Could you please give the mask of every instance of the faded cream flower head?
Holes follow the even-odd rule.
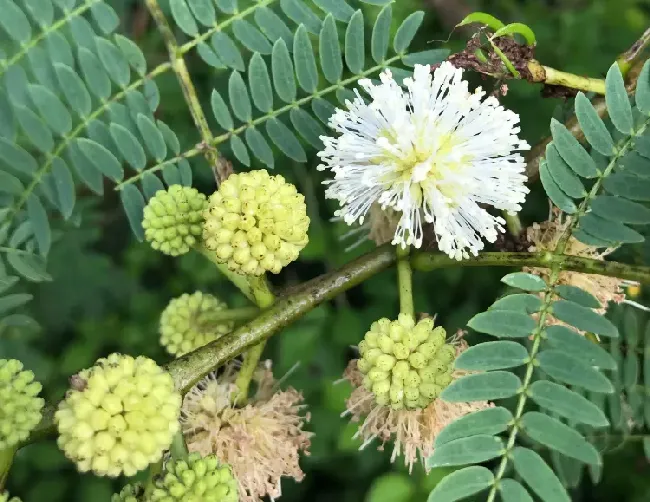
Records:
[[[393,237],[393,244],[421,246],[423,239],[423,222],[432,222],[439,249],[457,260],[477,254],[484,246],[483,239],[493,243],[506,224],[503,218],[489,214],[481,205],[488,205],[511,212],[519,211],[527,193],[524,158],[516,150],[529,150],[529,145],[519,138],[519,115],[503,108],[495,97],[486,97],[480,88],[471,93],[462,77],[463,70],[455,68],[448,62],[443,62],[432,75],[429,66],[416,65],[413,77],[404,79],[404,91],[387,70],[381,74],[379,86],[364,78],[358,82],[370,97],[370,104],[366,103],[357,90],[355,100],[346,102],[348,110],[337,109],[328,123],[340,136],[322,138],[326,148],[318,154],[322,161],[319,170],[331,169],[335,179],[327,181],[326,197],[339,200],[341,207],[336,213],[349,225],[355,222],[362,224],[370,208],[376,203],[399,212],[401,216]]]
[[[483,401],[469,403],[457,402],[447,402],[438,397],[424,409],[395,409],[389,405],[381,405],[376,402],[375,397],[363,384],[364,376],[357,367],[358,360],[352,360],[342,376],[351,383],[353,390],[346,403],[347,408],[343,415],[350,415],[353,422],[360,422],[359,428],[354,437],[363,440],[361,450],[377,439],[380,444],[377,449],[383,450],[386,442],[393,440],[393,447],[391,455],[391,462],[395,461],[399,456],[403,456],[405,465],[411,470],[419,459],[427,470],[425,460],[433,453],[435,438],[448,424],[467,414],[492,406],[489,402]],[[455,341],[457,356],[468,347],[464,341]],[[453,374],[454,380],[468,372],[456,370]]]
[[[303,415],[302,395],[294,389],[278,390],[268,363],[258,370],[254,378],[257,386],[257,393],[244,408],[235,408],[232,402],[237,390],[235,383],[236,373],[232,364],[220,375],[210,374],[193,388],[185,397],[182,410],[181,425],[189,450],[204,455],[214,454],[223,463],[229,464],[238,483],[241,502],[257,502],[267,496],[272,500],[281,496],[281,477],[291,477],[298,481],[303,480],[304,474],[299,465],[300,453],[307,455],[312,433],[302,430],[310,415]]]

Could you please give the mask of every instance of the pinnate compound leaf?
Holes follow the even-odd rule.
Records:
[[[527,291],[537,292],[544,291],[547,286],[544,280],[540,277],[529,273],[518,272],[508,274],[501,279],[502,282],[510,286]]]
[[[397,31],[393,40],[393,47],[396,53],[400,54],[406,51],[422,23],[424,16],[424,11],[416,11],[411,14],[402,22]]]
[[[459,356],[455,361],[455,368],[458,369],[472,371],[486,371],[516,367],[525,364],[529,358],[529,354],[525,347],[519,343],[512,341],[495,341],[491,342],[484,342],[470,347]]]
[[[524,414],[521,421],[522,428],[528,436],[539,443],[570,457],[575,458],[587,464],[598,464],[602,463],[600,456],[594,446],[589,443],[579,432],[555,419],[539,412],[531,411]]]
[[[596,111],[588,98],[580,91],[575,100],[575,113],[581,128],[584,133],[587,140],[596,151],[606,156],[611,156],[614,152],[614,143],[611,136],[604,123]]]
[[[139,241],[142,241],[144,237],[144,232],[142,226],[143,211],[145,206],[145,201],[140,191],[132,184],[128,184],[123,186],[120,192],[120,197],[132,230]]]
[[[633,118],[632,111],[621,71],[617,63],[613,63],[607,73],[605,83],[605,97],[607,108],[611,121],[618,130],[624,134],[630,134],[633,129]]]
[[[580,144],[576,138],[569,132],[565,126],[553,118],[551,121],[551,130],[554,144],[562,158],[577,175],[587,178],[594,178],[600,174],[592,158]]]
[[[505,408],[501,407],[492,407],[468,414],[448,424],[435,438],[435,448],[456,439],[479,435],[495,435],[507,430],[513,420],[513,416],[511,412]]]
[[[213,89],[211,96],[211,106],[214,117],[222,128],[226,130],[232,130],[234,126],[233,120],[227,105],[216,89]]]
[[[40,199],[32,192],[27,199],[27,214],[33,230],[39,250],[42,256],[46,256],[50,250],[52,237],[51,230],[48,218],[47,213]]]
[[[490,487],[494,482],[494,476],[492,472],[485,467],[477,466],[470,466],[453,472],[442,479],[430,494],[428,498],[428,502],[454,502],[474,495]]]
[[[497,337],[516,338],[528,337],[532,333],[536,326],[535,321],[529,316],[519,312],[499,310],[489,310],[489,311],[478,314],[468,321],[468,326],[476,331],[492,335]]]
[[[529,395],[538,405],[551,411],[573,422],[582,423],[596,427],[604,427],[610,424],[607,418],[599,407],[578,393],[558,384],[544,380],[538,380],[531,385],[529,389]]]
[[[618,330],[614,324],[606,318],[590,309],[566,300],[558,300],[552,304],[553,315],[557,318],[581,330],[607,337],[618,338]]]
[[[610,381],[601,373],[581,360],[566,354],[563,350],[548,349],[538,353],[537,360],[541,369],[551,377],[564,383],[581,387],[594,392],[605,393],[612,393],[614,389]]]
[[[277,94],[285,103],[291,103],[295,100],[297,91],[295,81],[293,64],[286,44],[283,39],[279,39],[275,43],[273,47],[271,62],[272,66],[273,83]]]
[[[646,61],[638,77],[635,98],[635,102],[638,109],[643,113],[650,116],[650,61]]]
[[[265,113],[271,111],[273,107],[273,93],[270,79],[267,67],[261,55],[257,52],[250,58],[248,74],[249,85],[253,102],[258,109]]]
[[[229,78],[228,87],[229,102],[236,117],[243,122],[249,122],[252,118],[252,108],[246,85],[240,73],[234,70]]]
[[[650,223],[650,209],[644,206],[620,197],[601,195],[594,198],[590,206],[593,213],[602,218],[612,221],[635,224],[646,224]]]
[[[390,33],[390,29],[392,18],[392,8],[390,4],[383,7],[376,19],[372,32],[371,39],[371,54],[374,60],[378,63],[384,62],[389,44]]]
[[[343,68],[341,53],[336,23],[331,13],[325,19],[319,37],[319,51],[320,61],[324,76],[330,83],[335,84],[340,80]]]
[[[542,161],[540,164],[539,173],[541,182],[548,197],[559,209],[568,214],[572,214],[577,212],[577,208],[573,201],[563,192],[550,174],[546,161]]]
[[[520,312],[531,314],[537,312],[541,308],[543,303],[541,299],[537,296],[529,294],[512,294],[499,299],[492,304],[489,308],[489,310],[500,310]]]
[[[501,496],[502,502],[533,502],[533,500],[524,487],[517,481],[510,479],[502,479],[499,484],[499,489]]]
[[[300,25],[294,35],[293,50],[295,69],[299,85],[308,93],[315,93],[318,83],[318,72],[310,39],[306,29],[304,25]]]
[[[290,129],[279,120],[275,118],[271,118],[266,123],[266,129],[267,133],[271,139],[282,152],[289,157],[298,162],[307,162],[306,154],[299,141]]]
[[[98,171],[115,181],[121,181],[123,178],[123,172],[121,164],[110,151],[98,143],[84,138],[77,138],[76,144],[83,155],[86,161],[93,165]],[[114,124],[112,126],[121,127]]]
[[[535,452],[529,449],[521,447],[515,447],[512,452],[512,461],[516,472],[540,499],[544,502],[571,502],[570,498],[560,481],[549,466],[545,463],[541,456]]]
[[[351,18],[346,30],[345,39],[345,60],[347,65],[351,72],[357,74],[362,72],[364,67],[365,59],[364,21],[363,11],[357,10]]]
[[[503,440],[497,437],[489,435],[477,435],[474,436],[456,439],[448,442],[436,447],[432,455],[425,461],[428,468],[464,465],[471,464],[481,463],[504,454],[504,447]]]
[[[559,285],[554,288],[556,294],[565,299],[571,301],[584,307],[592,309],[601,307],[599,300],[590,293],[578,287],[570,285]]]
[[[441,394],[441,398],[449,402],[467,402],[500,399],[511,397],[519,393],[522,384],[519,378],[512,373],[505,371],[495,371],[491,372],[466,375],[453,381],[449,386],[445,388]]]

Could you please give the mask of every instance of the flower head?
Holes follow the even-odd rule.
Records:
[[[171,300],[162,313],[160,320],[160,341],[169,353],[179,357],[227,334],[234,328],[234,321],[219,322],[213,320],[213,316],[226,309],[227,305],[214,296],[198,291],[192,294],[184,294],[177,298]]]
[[[394,444],[391,456],[392,463],[401,455],[405,456],[403,461],[410,471],[419,458],[426,469],[425,461],[433,452],[435,438],[447,425],[465,415],[491,406],[488,402],[456,403],[447,402],[440,398],[435,398],[426,408],[414,409],[396,409],[389,405],[379,404],[374,394],[363,385],[364,376],[358,369],[359,360],[354,360],[349,363],[343,377],[351,383],[353,390],[347,401],[347,409],[343,415],[351,415],[352,421],[361,423],[355,437],[362,438],[361,450],[376,439],[381,443],[377,449],[383,450],[385,443],[392,440]],[[467,348],[466,342],[456,343],[457,355]],[[465,372],[456,370],[453,374],[453,379],[462,376]]]
[[[8,360],[0,359],[0,450],[10,448],[28,437],[33,428],[41,421],[41,412],[45,401],[37,396],[42,388],[41,384],[34,381],[34,374],[30,371],[23,371],[23,366],[20,361],[12,359]]]
[[[182,428],[189,450],[204,455],[215,454],[219,461],[230,465],[239,486],[239,493],[241,502],[258,502],[268,495],[272,500],[281,496],[281,478],[287,476],[301,482],[304,476],[299,464],[299,453],[308,454],[311,434],[302,430],[307,418],[301,415],[303,396],[292,388],[278,392],[269,367],[260,369],[255,377],[258,391],[256,395],[244,408],[235,408],[233,402],[236,392],[234,367],[229,366],[221,376],[211,374],[194,387],[183,399]]]
[[[485,94],[480,88],[470,94],[467,82],[462,80],[462,71],[445,62],[431,75],[429,66],[416,65],[413,77],[404,79],[405,92],[386,70],[381,76],[381,84],[375,85],[366,79],[358,81],[371,98],[367,105],[357,90],[355,101],[346,103],[349,110],[337,110],[330,119],[330,126],[341,136],[321,138],[326,147],[319,155],[323,163],[318,169],[330,169],[334,174],[325,196],[338,200],[341,206],[337,213],[349,224],[363,221],[373,202],[402,213],[393,240],[393,244],[422,246],[424,221],[432,223],[440,250],[457,259],[465,258],[483,248],[483,238],[494,243],[505,222],[502,218],[490,215],[481,205],[489,205],[512,212],[519,211],[527,193],[524,158],[515,150],[528,150],[530,145],[519,139],[518,115],[503,108],[495,97],[483,98]]]
[[[73,380],[73,386],[59,406],[54,418],[59,430],[58,444],[68,458],[75,462],[81,472],[93,471],[97,475],[116,477],[121,474],[131,476],[161,458],[179,427],[181,396],[175,389],[172,377],[152,360],[142,356],[136,358],[119,354],[111,354],[107,358],[98,360],[95,366],[79,373]]]
[[[285,266],[298,258],[298,254],[308,242],[307,232],[310,220],[306,212],[306,205],[304,199],[293,184],[286,182],[282,176],[270,176],[265,169],[243,173],[230,175],[209,199],[209,204],[204,213],[205,219],[203,238],[206,248],[214,252],[217,262],[226,264],[231,271],[246,275],[260,276],[267,271],[277,274]]]

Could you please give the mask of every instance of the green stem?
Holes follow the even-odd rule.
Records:
[[[533,59],[528,62],[527,68],[531,75],[532,82],[542,82],[548,85],[554,85],[604,95],[605,93],[605,81],[600,79],[585,77],[562,71],[541,64],[540,62]]]
[[[511,214],[507,211],[503,211],[502,215],[506,222],[507,228],[509,232],[512,236],[517,237],[521,234],[522,229],[522,225],[518,214]]]
[[[210,313],[208,317],[202,318],[201,325],[207,327],[226,322],[235,321],[249,320],[259,314],[260,309],[254,306],[249,306],[245,307],[235,308]]]
[[[183,435],[181,430],[174,435],[169,450],[171,457],[175,460],[186,460],[189,454],[189,452]]]
[[[412,275],[411,264],[409,259],[410,247],[403,247],[398,245],[396,247],[397,265],[398,283],[400,306],[400,313],[409,315],[415,320],[415,313],[412,288]]]
[[[13,462],[14,455],[16,451],[16,448],[9,448],[4,450],[0,450],[0,495],[4,488],[6,481],[8,477],[9,471]]]

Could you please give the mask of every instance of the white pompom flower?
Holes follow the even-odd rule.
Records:
[[[354,102],[346,101],[348,110],[337,109],[330,119],[329,126],[341,135],[334,137],[321,137],[326,148],[318,154],[322,161],[319,170],[330,169],[335,179],[325,181],[327,198],[337,199],[342,207],[335,213],[348,224],[361,223],[374,202],[399,212],[401,216],[392,244],[422,246],[424,222],[432,223],[440,250],[458,260],[477,254],[484,246],[483,238],[492,243],[504,229],[505,221],[483,209],[487,205],[513,213],[519,211],[527,193],[524,158],[517,152],[531,147],[519,137],[519,115],[501,106],[495,97],[486,97],[480,87],[472,94],[462,76],[463,70],[454,68],[449,62],[443,62],[432,74],[428,65],[416,65],[413,77],[404,79],[404,91],[387,70],[380,75],[381,83],[376,85],[366,78],[358,81],[370,97],[367,105],[357,90]]]

